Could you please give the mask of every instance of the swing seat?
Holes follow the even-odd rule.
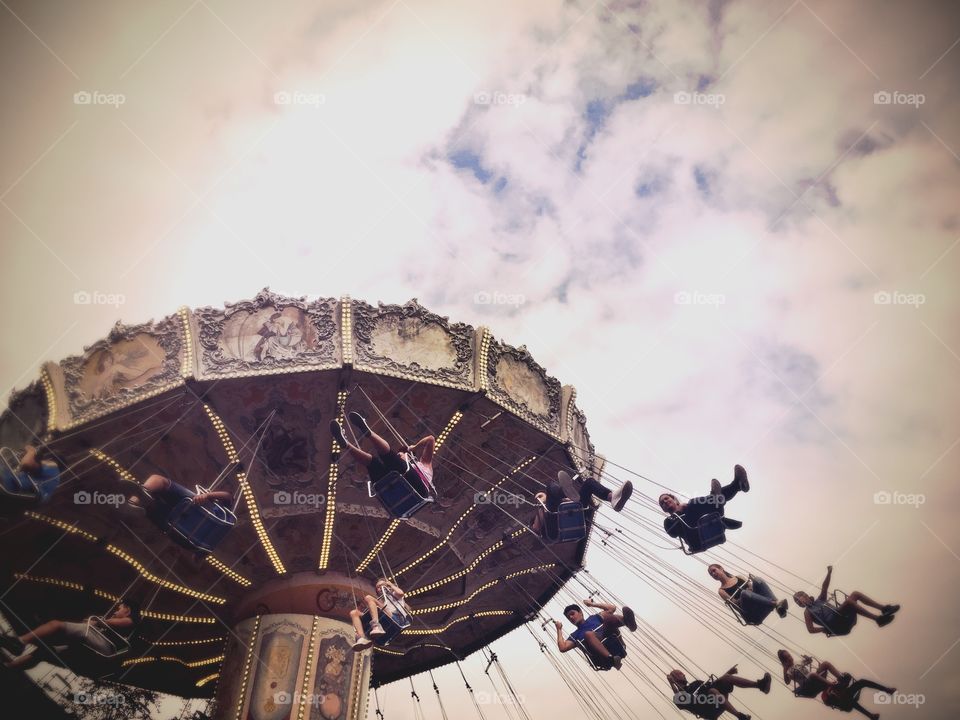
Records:
[[[179,502],[171,513],[166,531],[178,543],[188,548],[204,554],[210,554],[235,525],[237,520],[234,512],[215,501],[199,504],[193,503],[191,498],[185,498]],[[203,487],[197,486],[197,495],[206,491]]]
[[[607,650],[611,656],[618,656],[622,658],[626,658],[627,652],[623,639],[619,631],[615,631],[602,639],[601,643]],[[598,657],[591,653],[583,641],[578,641],[588,660],[595,671],[609,671],[613,666],[609,659]]]
[[[847,599],[847,595],[843,590],[835,589],[832,593],[829,603],[826,607],[830,608],[838,619],[842,617],[839,608]],[[837,633],[828,625],[821,623],[817,623],[823,626],[825,637],[842,637],[849,634],[850,628],[845,632]]]
[[[13,450],[4,446],[0,451],[0,497],[9,504],[15,504],[23,506],[31,506],[40,504],[48,500],[59,483],[60,471],[56,466],[42,463],[40,472],[36,478],[19,468],[20,458]]]
[[[371,497],[376,496],[389,514],[395,518],[404,519],[411,517],[425,506],[434,502],[434,498],[430,496],[423,496],[418,490],[414,488],[406,477],[398,472],[392,470],[374,483],[368,482],[368,493]]]
[[[543,523],[543,539],[550,544],[580,541],[586,537],[586,525],[584,511],[582,505],[577,500],[564,500],[559,506],[556,512],[551,512],[543,505],[544,518]],[[549,518],[555,518],[556,534],[552,535],[549,530],[552,524]]]
[[[728,601],[724,601],[731,610],[734,616],[742,626],[760,626],[772,612],[774,612],[775,608],[771,607],[763,611],[762,616],[758,621],[748,621],[743,614],[742,610],[736,605]]]
[[[699,519],[695,528],[690,528],[695,531],[698,539],[698,545],[697,549],[691,549],[686,545],[681,535],[681,548],[685,554],[692,555],[722,544],[726,542],[725,533],[726,529],[723,520],[723,516],[718,512],[712,512],[704,515]]]
[[[96,649],[90,645],[85,645],[87,649],[106,659],[110,659],[127,653],[130,649],[130,644],[128,640],[107,624],[104,618],[94,616],[87,624],[87,628],[84,638],[93,637],[104,642],[109,645],[111,649],[105,652]]]
[[[371,616],[369,608],[360,616],[361,623],[365,633],[375,644],[384,646],[388,645],[411,624],[410,616],[389,595],[385,587],[382,591],[382,607],[378,613],[380,624],[384,631],[384,635],[370,636]]]

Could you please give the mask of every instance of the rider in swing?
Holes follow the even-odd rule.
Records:
[[[337,443],[347,448],[352,457],[367,469],[371,482],[375,483],[392,471],[402,474],[424,497],[434,497],[436,493],[433,481],[433,461],[436,444],[434,436],[428,434],[413,445],[393,450],[385,439],[372,431],[366,421],[359,413],[350,412],[347,417],[357,429],[358,441],[368,436],[377,454],[371,454],[352,444],[347,440],[340,422],[335,419],[330,421],[330,431]]]
[[[620,671],[623,658],[610,653],[602,643],[603,639],[619,628],[625,626],[632,632],[636,631],[637,625],[634,612],[629,607],[623,606],[621,614],[615,614],[616,606],[608,603],[596,603],[586,599],[583,603],[586,607],[600,608],[601,612],[585,617],[580,605],[572,604],[564,608],[564,614],[570,622],[578,628],[565,639],[562,635],[562,622],[555,621],[558,649],[564,653],[581,645],[597,665],[604,668],[613,667]]]

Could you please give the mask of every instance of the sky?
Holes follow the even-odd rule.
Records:
[[[832,562],[839,586],[904,603],[898,622],[883,630],[861,627],[845,642],[806,637],[799,625],[784,632],[842,667],[925,697],[924,705],[887,705],[883,718],[953,718],[959,698],[960,622],[953,596],[960,587],[960,532],[956,521],[960,371],[960,101],[960,11],[955,3],[792,0],[584,2],[276,2],[189,0],[145,4],[0,0],[0,257],[6,272],[0,386],[19,389],[38,376],[40,363],[78,353],[121,319],[130,324],[196,307],[249,298],[265,286],[285,294],[402,302],[416,296],[427,308],[525,346],[554,376],[575,386],[599,452],[622,465],[692,496],[739,461],[750,469],[754,490],[738,500],[739,541],[802,577],[817,579]],[[738,659],[592,546],[587,566],[706,667],[722,670]],[[534,719],[562,712],[571,698],[524,632],[495,646]],[[768,697],[744,696],[759,718],[828,718],[832,711],[789,696],[780,686]],[[407,688],[381,692],[389,718],[414,717]],[[466,697],[452,693],[447,712],[473,713]],[[440,670],[437,683],[463,687],[455,671]],[[696,574],[702,568],[673,554],[664,559]],[[632,691],[615,676],[611,688]]]

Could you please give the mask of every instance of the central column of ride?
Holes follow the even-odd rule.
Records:
[[[330,572],[322,575],[303,573],[269,582],[248,595],[238,605],[219,680],[213,717],[217,720],[361,720],[366,717],[371,652],[353,653],[354,630],[348,614],[364,594],[374,594],[374,588],[365,580]]]

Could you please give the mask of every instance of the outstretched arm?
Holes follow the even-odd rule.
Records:
[[[411,451],[418,454],[420,461],[426,463],[432,463],[435,450],[435,438],[431,434],[423,438],[414,445],[410,447]]]
[[[565,639],[562,634],[562,623],[559,621],[554,621],[555,627],[556,627],[558,648],[560,652],[564,653],[576,647],[576,643],[570,640]]]
[[[231,493],[224,491],[211,491],[209,492],[201,493],[194,496],[193,502],[197,504],[220,500],[231,500],[233,497]]]
[[[828,566],[826,575],[824,579],[818,599],[820,601],[826,600],[831,580],[833,567],[832,566]]]
[[[616,609],[616,605],[608,603],[593,602],[589,600],[584,600],[583,603],[585,606],[599,609],[603,611],[613,613]]]
[[[20,464],[20,469],[28,473],[35,473],[40,471],[40,463],[38,457],[38,450],[35,446],[29,445],[25,445],[23,455]]]

